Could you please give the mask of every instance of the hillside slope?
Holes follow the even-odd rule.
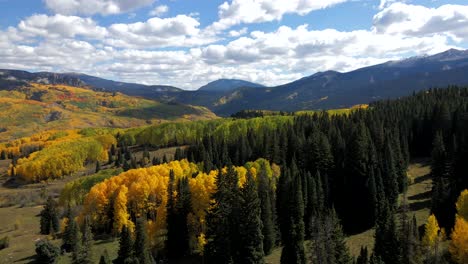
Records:
[[[0,91],[0,141],[6,141],[16,138],[27,136],[40,131],[54,129],[67,129],[93,127],[129,127],[169,121],[176,121],[208,119],[217,117],[206,108],[179,104],[180,103],[165,103],[136,97],[132,97],[118,93],[97,92],[89,89],[62,85],[47,85],[33,83],[11,90]]]
[[[265,87],[262,85],[242,80],[234,79],[220,79],[215,81],[214,81],[207,84],[199,88],[198,91],[205,91],[220,92],[224,92],[244,87],[255,88]]]

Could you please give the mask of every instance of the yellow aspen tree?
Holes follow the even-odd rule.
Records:
[[[456,204],[457,212],[455,225],[451,237],[451,242],[449,246],[449,250],[452,256],[453,260],[457,263],[468,263],[468,191],[466,188],[460,195],[458,199]]]
[[[436,245],[439,239],[439,234],[440,228],[438,224],[438,222],[434,214],[431,214],[428,218],[428,219],[425,225],[425,233],[423,239],[422,238],[423,245],[428,247],[432,250]]]
[[[119,189],[119,190],[114,202],[114,231],[118,233],[119,232],[120,232],[123,226],[127,226],[130,230],[133,230],[133,225],[129,223],[131,223],[127,209],[127,198],[128,188],[124,185],[122,185]]]
[[[456,219],[455,226],[452,232],[451,239],[452,239],[449,248],[449,250],[452,256],[453,260],[457,263],[463,264],[468,263],[468,221],[461,217],[457,215]]]
[[[464,189],[466,190],[462,191],[457,201],[456,205],[457,211],[459,216],[463,218],[467,221],[468,221],[468,189]]]

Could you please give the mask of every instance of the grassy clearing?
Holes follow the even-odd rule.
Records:
[[[29,258],[35,254],[35,249],[34,244],[39,239],[43,238],[45,237],[39,234],[39,220],[38,213],[42,210],[42,206],[35,206],[33,207],[16,207],[0,208],[0,219],[3,219],[0,223],[0,237],[9,236],[10,240],[10,246],[7,248],[0,251],[0,263],[28,263],[33,259]]]

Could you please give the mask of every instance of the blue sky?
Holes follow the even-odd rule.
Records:
[[[208,82],[221,78],[238,78],[270,85],[282,84],[321,71],[329,70],[346,71],[390,60],[425,54],[433,54],[451,48],[468,48],[468,4],[466,0],[232,0],[225,1],[211,0],[52,0],[34,1],[0,0],[0,67],[34,71],[80,72],[117,80],[150,84],[166,84],[188,89],[195,89]]]

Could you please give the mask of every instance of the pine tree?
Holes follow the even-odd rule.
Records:
[[[384,207],[377,218],[375,238],[374,252],[375,256],[380,258],[384,263],[389,264],[393,263],[397,264],[401,263],[401,257],[400,252],[401,252],[395,220],[393,209],[392,210],[387,202],[385,202]]]
[[[76,228],[76,223],[74,218],[72,214],[70,206],[67,206],[66,212],[65,216],[67,220],[67,223],[64,229],[64,231],[62,235],[62,243],[61,250],[67,252],[71,252],[73,248],[73,247],[77,242],[75,234]]]
[[[264,256],[263,247],[263,242],[262,227],[260,201],[258,196],[256,183],[252,175],[248,172],[246,182],[241,192],[241,203],[240,220],[241,218],[240,227],[240,240],[241,246],[239,255],[240,259],[239,263],[248,264],[259,264],[264,263],[263,256]]]
[[[213,195],[214,203],[209,211],[207,215],[207,243],[205,246],[205,258],[208,263],[235,263],[239,256],[240,241],[239,240],[239,205],[239,196],[238,177],[237,173],[232,166],[229,166],[226,173],[219,172],[216,180],[217,190]]]
[[[44,207],[44,208],[40,213],[41,218],[40,221],[40,228],[41,234],[45,234],[46,235],[55,233],[59,232],[59,220],[58,213],[57,204],[53,199],[51,196],[49,196]]]
[[[288,193],[290,197],[288,205],[289,209],[286,217],[285,230],[287,230],[286,234],[282,233],[283,239],[283,245],[284,245],[281,256],[281,263],[285,264],[288,263],[295,263],[300,264],[305,263],[304,236],[304,208],[302,190],[301,179],[293,163],[292,173],[293,179],[289,187]]]
[[[277,235],[276,234],[274,219],[274,215],[272,202],[273,200],[271,196],[272,190],[269,178],[265,171],[266,169],[263,163],[262,166],[257,177],[258,177],[258,196],[260,200],[261,212],[262,229],[263,241],[263,251],[265,255],[269,255],[271,252],[275,244]]]
[[[77,223],[75,221],[72,232],[76,242],[73,244],[72,251],[72,264],[79,264],[81,261],[81,254],[83,249],[82,240],[83,237],[79,227]]]
[[[333,245],[333,249],[330,253],[334,255],[333,257],[334,261],[328,263],[347,264],[352,264],[352,259],[350,255],[345,241],[345,237],[338,217],[333,207],[329,216],[329,217],[328,223],[329,222],[331,226],[331,234],[330,238],[331,242],[331,245]]]
[[[78,264],[90,264],[94,263],[92,259],[92,245],[93,237],[89,220],[86,216],[83,225],[83,231],[81,232],[75,230],[77,239],[78,240],[74,248],[72,256],[72,262]]]
[[[185,255],[189,254],[189,226],[187,220],[188,215],[192,211],[191,198],[190,187],[189,182],[187,176],[178,180],[177,187],[177,193],[176,212],[176,218],[177,228],[176,239],[178,247],[179,254]]]
[[[129,261],[133,261],[134,255],[133,240],[131,236],[130,232],[126,226],[124,226],[120,234],[119,248],[118,253],[118,257],[112,262],[115,264],[125,264],[129,262]]]
[[[146,223],[143,219],[138,219],[136,225],[136,233],[134,246],[135,256],[138,260],[138,264],[152,264],[153,262],[152,257],[149,250],[148,240],[147,236]]]
[[[177,236],[178,228],[180,228],[177,223],[176,207],[176,203],[174,195],[175,177],[174,172],[172,169],[169,174],[169,179],[167,191],[167,196],[168,194],[166,209],[167,214],[166,218],[167,226],[167,233],[166,248],[168,252],[169,256],[173,256],[177,255],[178,249],[178,245]]]

